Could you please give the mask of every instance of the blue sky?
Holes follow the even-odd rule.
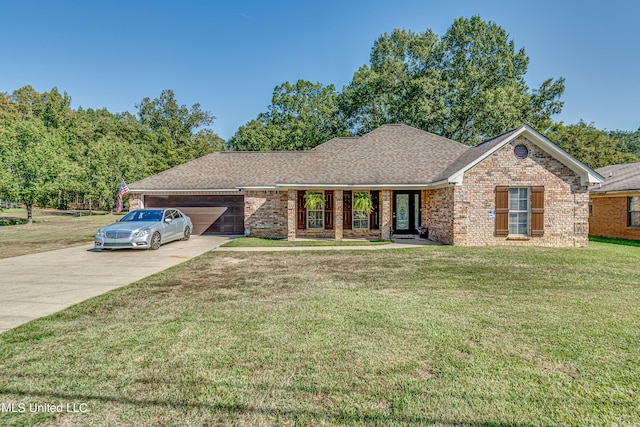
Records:
[[[56,1],[0,0],[0,92],[10,92],[30,83],[39,93],[55,87],[70,94],[73,108],[107,108],[110,112],[136,111],[135,104],[145,97],[157,98],[164,89],[173,89],[179,103],[190,106],[197,102],[217,117],[212,129],[227,140],[238,128],[268,108],[275,85],[300,79],[343,87],[349,83],[355,71],[368,62],[373,41],[380,35],[397,27],[418,32],[431,28],[441,36],[457,17],[478,15],[505,28],[518,48],[524,47],[531,61],[526,79],[530,87],[537,87],[548,77],[566,77],[565,107],[558,119],[570,124],[583,120],[604,129],[636,130],[640,125],[640,2],[632,0],[586,1],[543,0],[535,1],[408,0],[210,1],[60,0]]]

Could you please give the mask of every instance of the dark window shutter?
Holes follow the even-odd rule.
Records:
[[[343,191],[343,229],[348,230],[352,229],[352,191]]]
[[[535,186],[531,188],[531,236],[542,236],[544,233],[544,186]]]
[[[324,216],[325,214],[324,229],[334,229],[334,220],[333,222],[334,214],[334,191],[324,191],[325,203],[325,211]]]
[[[380,227],[380,202],[379,191],[371,191],[372,209],[370,216],[370,228],[373,230],[378,230]]]
[[[306,191],[298,191],[297,196],[297,229],[306,229],[306,217],[305,198],[304,198]]]
[[[495,203],[496,214],[495,217],[495,236],[507,236],[509,231],[508,229],[509,205],[509,186],[496,186],[495,193],[496,198]]]

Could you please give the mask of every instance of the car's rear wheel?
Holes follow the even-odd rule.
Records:
[[[191,230],[189,226],[186,226],[184,230],[183,239],[181,239],[186,241],[190,239],[191,231]]]
[[[161,237],[159,232],[155,232],[151,238],[150,247],[152,250],[156,250],[160,248],[161,244]]]

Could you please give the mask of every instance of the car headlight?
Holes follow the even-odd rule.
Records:
[[[149,234],[150,230],[151,229],[145,228],[133,234],[133,237],[136,238],[143,237]]]
[[[104,230],[103,229],[99,229],[96,235],[98,237],[102,237],[102,238],[106,237],[106,234]]]

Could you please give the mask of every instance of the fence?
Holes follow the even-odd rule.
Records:
[[[0,209],[8,209],[19,208],[18,203],[7,201],[0,199]]]

